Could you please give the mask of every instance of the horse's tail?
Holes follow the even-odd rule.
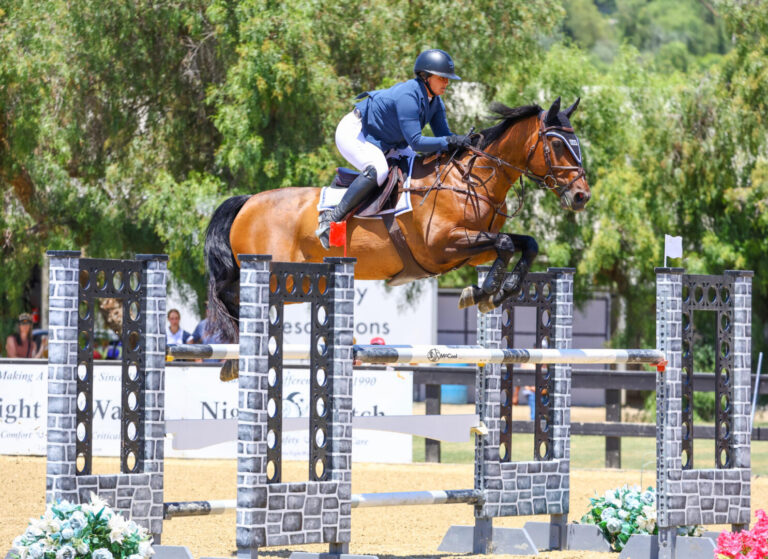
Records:
[[[239,286],[240,270],[233,253],[230,243],[230,229],[237,214],[250,197],[248,194],[229,198],[216,209],[207,228],[204,250],[209,276],[208,297],[208,320],[210,332],[219,334],[225,344],[238,342],[239,296]]]

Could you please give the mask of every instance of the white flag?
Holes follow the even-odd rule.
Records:
[[[665,268],[667,265],[667,258],[682,258],[683,254],[682,249],[682,236],[671,236],[665,234],[665,251],[664,262]]]

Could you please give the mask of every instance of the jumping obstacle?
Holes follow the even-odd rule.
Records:
[[[241,287],[237,542],[240,556],[256,557],[261,546],[327,542],[335,556],[347,552],[351,532],[351,403],[353,272],[350,259],[329,259],[322,265],[271,264],[268,257],[242,256]],[[52,252],[49,370],[49,457],[46,498],[85,499],[90,489],[160,537],[163,516],[162,475],[165,257],[143,257],[139,262],[78,259],[79,253]],[[721,276],[687,276],[678,269],[657,270],[657,346],[668,362],[657,391],[659,439],[657,473],[659,541],[633,537],[627,549],[636,541],[670,559],[686,538],[675,538],[675,526],[696,523],[732,523],[736,529],[749,523],[749,393],[751,273],[731,272]],[[536,365],[536,430],[533,462],[510,462],[512,366],[486,361],[477,374],[478,414],[488,428],[488,435],[476,439],[475,488],[478,500],[465,500],[475,506],[475,526],[450,531],[442,545],[476,553],[503,552],[508,544],[518,554],[523,541],[532,555],[539,548],[576,548],[583,536],[578,525],[568,527],[569,483],[570,368],[568,364]],[[119,476],[93,476],[79,465],[90,463],[89,387],[92,367],[88,338],[92,333],[92,297],[118,296],[125,300],[123,346],[129,349],[123,363],[124,408],[136,412],[124,419],[123,448],[131,442]],[[280,482],[280,382],[283,358],[281,319],[284,302],[312,303],[312,328],[310,349],[311,409],[310,481],[301,483]],[[693,426],[690,405],[683,406],[682,373],[693,376],[690,346],[683,352],[695,309],[718,312],[718,402],[725,402],[719,420],[716,470],[691,470],[693,448],[683,430]],[[569,350],[572,308],[572,270],[554,269],[545,274],[530,274],[519,299],[478,319],[478,341],[486,350],[511,346],[515,305],[536,306],[536,345]],[[551,522],[509,532],[491,527],[493,517],[549,514]],[[287,276],[302,277],[301,290],[288,290]],[[389,499],[380,496],[380,503],[397,504],[402,496]],[[83,269],[96,283],[83,282]],[[690,445],[685,464],[679,457]],[[314,557],[318,554],[294,554],[298,557]],[[647,358],[656,363],[660,353]]]
[[[481,346],[425,345],[420,346],[406,345],[391,346],[383,345],[354,345],[352,348],[354,360],[367,364],[435,364],[533,364],[661,364],[665,358],[663,353],[657,350],[591,349],[489,349]],[[239,346],[235,344],[227,344],[195,345],[191,344],[184,346],[169,346],[166,353],[176,359],[195,359],[199,358],[230,359],[239,358]],[[311,356],[309,346],[286,344],[283,351],[283,359],[307,359]]]
[[[475,504],[482,499],[482,492],[474,489],[460,490],[423,491],[370,493],[364,494],[353,494],[351,498],[351,508],[367,508],[397,506],[413,506],[443,504]],[[170,502],[164,503],[164,518],[169,519],[177,517],[216,514],[220,514],[237,508],[237,500]]]

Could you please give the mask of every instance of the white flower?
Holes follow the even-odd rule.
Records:
[[[130,523],[124,519],[126,518],[116,514],[108,518],[108,525],[110,529],[114,531],[119,530],[123,531],[129,529]]]
[[[139,553],[142,557],[146,559],[155,553],[155,552],[151,545],[151,541],[149,540],[147,541],[143,541],[139,543],[138,549]]]
[[[617,518],[610,518],[606,523],[606,528],[610,534],[615,534],[621,531],[622,525],[621,521]]]
[[[655,503],[655,496],[653,491],[649,490],[647,490],[642,494],[641,499],[644,503],[651,504]]]
[[[52,518],[48,523],[48,530],[52,533],[58,533],[61,529],[61,521],[57,518]]]
[[[142,556],[138,554],[133,554],[129,556],[128,559],[142,559]]]
[[[28,547],[29,555],[32,559],[36,559],[40,557],[44,554],[45,547],[43,542],[39,541]]]
[[[76,548],[79,555],[85,555],[89,553],[90,549],[89,545],[86,542],[82,541],[78,543]]]
[[[80,511],[75,511],[70,518],[69,521],[71,527],[74,531],[78,532],[83,529],[87,525],[87,521],[86,517],[84,513]]]
[[[105,548],[101,548],[94,551],[92,555],[92,559],[113,559],[113,555],[109,550]]]
[[[74,530],[70,527],[66,527],[61,530],[61,535],[63,540],[68,540],[74,537]]]
[[[602,511],[602,512],[600,517],[601,521],[605,521],[611,518],[615,518],[616,516],[616,510],[612,508],[607,508]]]
[[[103,499],[94,493],[91,493],[91,503],[87,504],[82,507],[86,512],[90,512],[94,514],[98,514],[102,510],[102,518],[109,518],[114,514],[110,508],[106,500]]]
[[[113,543],[123,543],[124,536],[128,534],[129,523],[120,515],[114,515],[109,518],[108,523],[110,530],[110,541]]]
[[[65,545],[59,549],[56,553],[56,559],[74,559],[76,554],[75,549],[69,545]]]
[[[618,517],[623,520],[626,520],[630,515],[631,514],[627,511],[622,509],[618,511]]]
[[[656,507],[648,506],[649,505],[642,507],[642,514],[647,518],[655,522],[657,518],[657,512],[655,508]]]

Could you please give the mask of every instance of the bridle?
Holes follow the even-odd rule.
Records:
[[[529,148],[525,168],[518,167],[501,158],[469,145],[466,149],[477,155],[492,161],[501,167],[507,167],[519,172],[523,176],[535,182],[539,187],[548,189],[560,196],[573,185],[576,181],[585,176],[585,171],[581,165],[553,165],[551,157],[551,150],[547,136],[554,136],[566,140],[560,133],[575,134],[573,127],[557,126],[546,126],[543,116],[539,120],[539,128],[536,142]],[[544,157],[547,167],[547,171],[545,175],[534,174],[530,169],[531,161],[540,142],[543,147]],[[561,182],[554,173],[557,171],[577,171],[576,177],[567,182]]]
[[[540,124],[536,143],[530,148],[526,162],[526,169],[522,171],[525,176],[535,182],[540,186],[553,191],[560,196],[573,185],[574,182],[585,176],[585,172],[581,164],[580,158],[571,150],[580,165],[574,166],[553,165],[551,159],[551,149],[546,137],[553,136],[561,138],[567,146],[567,140],[561,135],[556,132],[562,132],[568,134],[575,134],[573,127],[557,126],[546,126],[543,117],[538,120]],[[543,176],[536,175],[530,171],[530,162],[540,142],[543,147],[544,156],[547,167],[547,174]],[[556,171],[577,171],[576,176],[566,183],[560,183],[554,173]]]
[[[562,134],[575,134],[572,127],[560,126],[546,126],[544,112],[539,118],[539,128],[536,142],[529,148],[525,168],[520,168],[497,156],[488,153],[471,145],[463,148],[474,154],[465,167],[454,158],[461,148],[455,150],[441,170],[438,157],[435,182],[429,187],[409,187],[402,190],[419,191],[427,191],[421,203],[423,204],[432,190],[449,190],[466,194],[491,205],[495,213],[506,218],[514,217],[521,209],[523,204],[523,194],[518,194],[519,202],[518,208],[510,215],[500,210],[503,205],[506,210],[506,199],[498,203],[474,190],[475,186],[481,186],[470,176],[476,161],[480,157],[491,161],[500,169],[508,168],[520,173],[521,189],[524,193],[523,175],[540,187],[554,192],[560,197],[578,180],[584,177],[585,173],[580,158],[569,148],[580,165],[553,165],[548,137],[553,136],[566,140]],[[468,188],[466,189],[445,185],[442,181],[443,170],[448,168],[452,163],[462,170],[461,178]],[[541,142],[548,171],[543,176],[530,171],[531,160]],[[554,173],[559,171],[577,171],[576,176],[569,181],[560,181]],[[482,141],[482,134],[473,134],[478,138]],[[476,168],[490,168],[486,166],[477,166]],[[483,184],[492,178],[492,174]]]

